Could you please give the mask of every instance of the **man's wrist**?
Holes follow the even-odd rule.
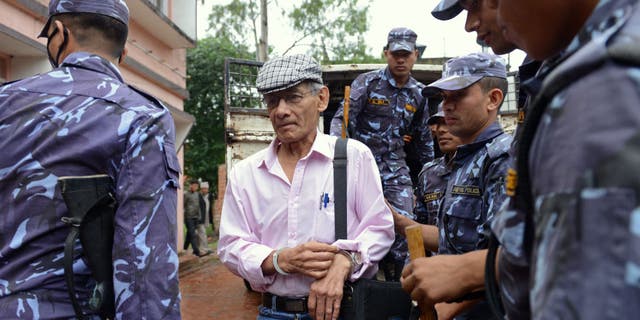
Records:
[[[338,253],[343,255],[348,258],[351,264],[351,266],[349,274],[351,274],[358,271],[362,265],[361,261],[360,254],[359,252],[350,251],[342,249],[338,252]]]
[[[464,272],[462,281],[465,285],[468,291],[473,291],[484,288],[484,274],[487,250],[485,249],[473,251],[462,255],[461,256],[463,260],[462,266],[463,265],[467,266],[464,268],[467,272]]]
[[[279,267],[278,262],[278,258],[280,254],[285,248],[280,248],[275,251],[272,257],[272,261],[274,268],[278,274],[286,276],[291,274],[287,272],[286,272]]]

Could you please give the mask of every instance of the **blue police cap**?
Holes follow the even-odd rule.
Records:
[[[397,51],[403,50],[408,51],[414,51],[416,47],[417,34],[410,29],[403,27],[398,27],[400,28],[395,28],[390,31],[387,38],[388,50],[392,52]]]
[[[67,13],[90,13],[99,14],[111,17],[123,23],[128,26],[129,14],[129,10],[126,4],[125,0],[51,0],[49,4],[49,17],[47,22],[38,37],[46,37],[52,17],[58,14]]]
[[[311,57],[304,54],[297,54],[288,56],[274,58],[266,62],[260,69],[257,76],[256,83],[257,90],[262,94],[272,93],[293,87],[307,80],[323,84],[321,66]]]
[[[437,112],[429,117],[427,121],[428,126],[429,125],[433,124],[440,118],[444,118],[443,104],[442,102],[438,104]]]
[[[441,0],[439,4],[431,11],[431,15],[440,20],[449,20],[457,16],[463,9],[460,5],[458,0]]]
[[[478,53],[472,53],[468,55],[450,59],[445,64],[444,69],[442,74],[442,78],[428,85],[423,91],[423,95],[428,96],[432,96],[443,90],[451,91],[463,89],[475,83],[485,77],[496,77],[505,79],[507,78],[505,61],[502,58],[493,54],[480,52]]]

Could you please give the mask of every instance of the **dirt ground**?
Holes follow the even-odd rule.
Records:
[[[220,263],[215,254],[200,258],[195,257],[191,254],[186,253],[180,256],[180,269],[179,274],[182,299],[181,309],[183,320],[220,319],[255,320],[258,313],[257,309],[260,303],[260,294],[248,291],[245,287],[242,279],[229,272],[225,266]]]

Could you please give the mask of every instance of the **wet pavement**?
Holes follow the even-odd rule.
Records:
[[[242,279],[234,275],[223,265],[219,261],[215,253],[208,256],[198,258],[189,253],[185,253],[180,256],[180,268],[179,272],[182,301],[181,307],[182,319],[187,320],[214,319],[255,320],[258,313],[257,309],[260,303],[260,294],[247,290]]]

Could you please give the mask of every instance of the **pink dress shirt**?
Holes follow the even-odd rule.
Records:
[[[373,277],[377,271],[377,264],[388,251],[394,239],[394,229],[392,216],[384,201],[378,168],[368,147],[355,140],[349,140],[347,151],[348,158],[347,209],[348,239],[336,241],[334,229],[333,174],[333,157],[336,138],[318,132],[310,152],[297,163],[292,182],[289,181],[278,161],[276,153],[279,142],[276,138],[269,147],[236,164],[229,174],[222,212],[218,253],[221,260],[232,272],[249,281],[256,290],[281,296],[296,297],[307,296],[313,278],[298,274],[285,276],[278,274],[266,276],[262,273],[261,264],[273,250],[284,247],[291,247],[314,240],[335,245],[341,249],[360,252],[364,264],[350,276],[353,281],[361,277]]]

